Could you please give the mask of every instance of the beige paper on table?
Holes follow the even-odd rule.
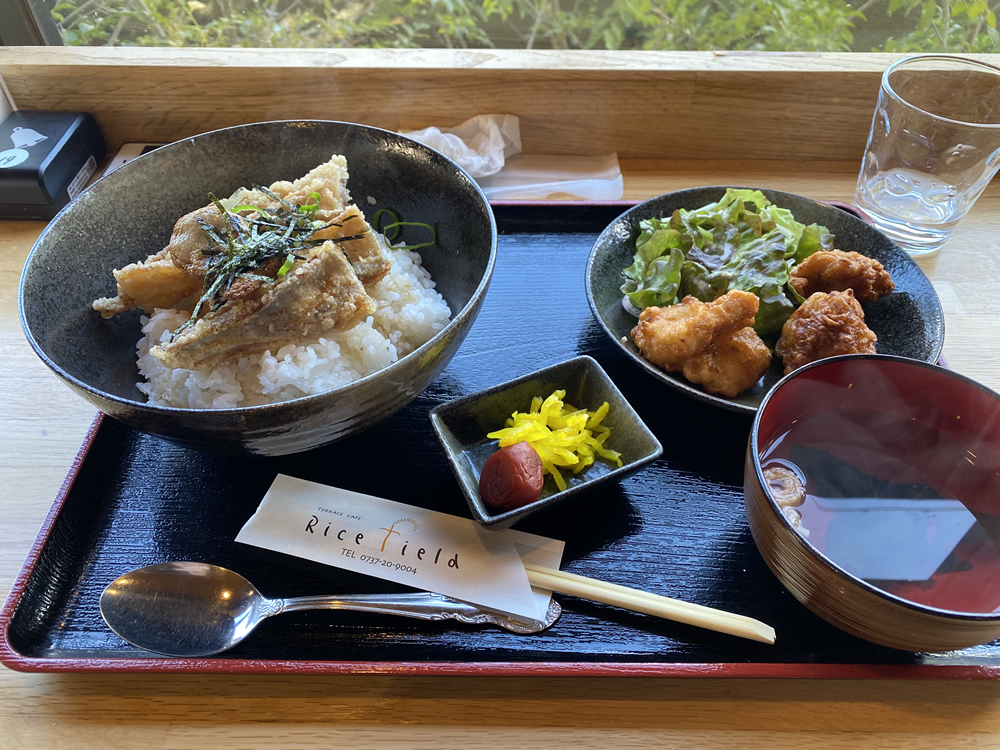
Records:
[[[404,584],[524,618],[543,620],[552,593],[531,588],[522,561],[556,569],[560,567],[565,542],[514,530],[490,531],[471,520],[278,474],[255,513],[239,532],[236,541]]]

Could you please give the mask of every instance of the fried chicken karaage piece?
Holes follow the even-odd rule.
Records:
[[[783,325],[782,332],[774,351],[783,361],[785,375],[808,363],[827,357],[860,353],[875,353],[876,336],[865,323],[863,310],[850,289],[844,292],[814,293],[797,309]]]
[[[756,383],[770,364],[771,354],[752,327],[760,302],[754,294],[734,289],[711,303],[705,303],[689,296],[676,305],[646,308],[640,315],[639,324],[632,330],[632,337],[643,356],[668,371],[680,372],[690,381],[701,385],[710,393],[732,397]]]
[[[679,304],[662,307],[648,307],[641,312],[638,325],[632,330],[632,337],[643,356],[656,365],[668,370],[679,370],[683,362],[707,349],[716,338],[728,336],[743,328],[752,325],[759,306],[758,298],[754,294],[737,290],[733,290],[712,302],[705,303],[690,296],[684,298]]]
[[[874,301],[891,293],[894,289],[894,283],[880,262],[856,252],[832,251],[818,251],[798,264],[791,273],[788,284],[804,299],[815,293],[852,290],[856,299],[865,302]]]
[[[681,372],[687,380],[700,385],[709,393],[730,397],[734,397],[756,383],[769,368],[772,357],[771,352],[751,325],[728,336],[718,338],[703,352],[685,361],[681,367]]]

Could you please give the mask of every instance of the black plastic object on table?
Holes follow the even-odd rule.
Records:
[[[78,112],[14,111],[0,125],[0,219],[41,220],[51,219],[83,190],[106,153],[104,139],[96,122],[90,114]]]

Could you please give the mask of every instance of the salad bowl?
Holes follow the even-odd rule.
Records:
[[[806,225],[823,225],[833,236],[833,247],[845,251],[855,251],[880,261],[895,282],[895,292],[875,302],[862,304],[867,324],[878,337],[877,352],[935,363],[940,356],[944,335],[944,317],[940,302],[930,282],[912,258],[896,244],[853,213],[803,196],[760,188],[761,192],[773,205],[790,210],[796,221]],[[591,309],[600,326],[627,358],[657,381],[671,389],[720,407],[749,414],[755,413],[763,397],[783,375],[777,358],[756,385],[731,398],[711,394],[684,379],[679,373],[666,372],[643,357],[629,335],[637,323],[637,316],[623,305],[624,270],[633,265],[641,222],[652,219],[669,219],[675,210],[692,210],[720,200],[727,193],[727,185],[689,189],[665,194],[640,204],[622,214],[601,233],[593,245],[585,270],[586,292]]]

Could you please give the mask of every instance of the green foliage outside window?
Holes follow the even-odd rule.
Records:
[[[891,0],[889,7],[891,11],[912,15],[920,14],[916,30],[898,39],[889,38],[885,45],[885,52],[918,52],[927,51],[988,53],[1000,51],[1000,34],[996,27],[995,5],[991,6],[984,0],[973,0],[969,2],[937,2],[933,0]]]
[[[502,48],[541,49],[838,51],[931,52],[1000,52],[1000,35],[996,27],[996,5],[983,0],[721,0],[65,0],[51,12],[67,45],[317,48]]]

